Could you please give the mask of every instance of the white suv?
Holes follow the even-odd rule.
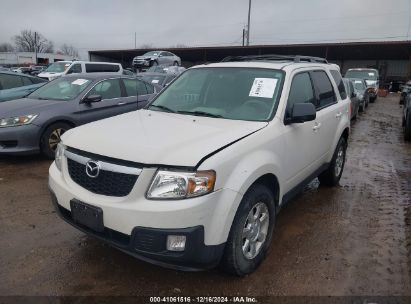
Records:
[[[240,275],[253,272],[264,258],[271,243],[276,215],[282,206],[301,190],[306,183],[318,176],[322,184],[332,186],[338,183],[344,167],[350,119],[350,102],[347,97],[338,67],[318,58],[295,56],[271,56],[232,57],[225,62],[197,66],[189,69],[159,94],[146,109],[95,122],[67,131],[63,136],[50,169],[49,185],[53,202],[62,218],[74,226],[138,258],[164,266],[180,269],[207,269],[220,264],[229,272]]]

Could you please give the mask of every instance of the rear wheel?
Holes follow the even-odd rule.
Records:
[[[340,179],[344,168],[345,162],[347,143],[344,137],[341,137],[338,143],[333,156],[332,160],[328,169],[319,175],[319,179],[321,184],[328,186],[336,186]]]
[[[241,202],[233,222],[227,242],[222,260],[220,265],[228,272],[240,276],[248,274],[256,270],[265,257],[271,242],[275,220],[275,200],[272,192],[265,185],[256,184],[251,187],[244,196]]]
[[[173,64],[173,66],[178,66],[179,65],[177,61],[176,60]]]
[[[59,122],[49,126],[44,132],[41,138],[40,146],[42,154],[46,157],[50,159],[54,158],[56,149],[58,144],[61,140],[61,136],[68,130],[72,127],[68,124],[63,122]]]

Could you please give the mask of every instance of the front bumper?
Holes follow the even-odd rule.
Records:
[[[134,227],[130,236],[106,227],[103,232],[98,232],[73,221],[70,211],[59,205],[57,198],[51,190],[51,196],[52,202],[59,216],[68,223],[78,229],[103,241],[131,255],[144,261],[164,267],[179,270],[194,271],[214,268],[218,265],[224,251],[225,244],[215,245],[208,246],[204,244],[204,226],[199,226],[180,229],[160,229],[140,227]],[[182,235],[186,236],[186,246],[184,252],[175,252],[166,250],[166,243],[167,235]]]
[[[107,242],[133,256],[162,266],[180,269],[193,270],[212,268],[216,266],[220,261],[236,209],[242,197],[239,193],[228,189],[222,189],[201,197],[182,200],[147,200],[144,194],[151,182],[156,170],[155,168],[144,168],[138,178],[130,194],[124,197],[116,197],[94,194],[76,184],[69,176],[67,166],[67,161],[63,161],[61,173],[53,163],[49,171],[49,185],[56,208],[64,220],[83,231]],[[104,232],[100,233],[74,223],[71,217],[71,207],[69,202],[74,199],[102,209]],[[174,252],[166,250],[166,235],[173,234],[186,235],[187,239],[185,252]],[[149,239],[153,247],[143,249],[139,244],[142,234]]]
[[[12,127],[0,128],[0,154],[8,154],[12,155],[23,154],[34,154],[40,151],[39,141],[41,128],[33,124],[20,126]]]
[[[150,60],[136,60],[138,61],[133,61],[132,66],[135,67],[149,67],[150,65]]]

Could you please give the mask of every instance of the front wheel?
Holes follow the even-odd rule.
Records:
[[[345,163],[347,143],[344,137],[341,137],[338,143],[333,156],[332,160],[328,169],[319,175],[319,179],[321,184],[328,186],[336,186],[340,180],[344,167]]]
[[[275,201],[273,193],[264,185],[256,184],[250,188],[244,196],[241,202],[233,222],[226,245],[224,254],[220,265],[228,272],[239,276],[243,276],[256,270],[265,257],[271,242],[275,220]]]
[[[50,125],[44,132],[41,138],[40,146],[42,154],[46,157],[50,159],[54,159],[56,149],[58,144],[61,140],[61,136],[68,130],[72,127],[66,123],[62,122],[61,122]]]

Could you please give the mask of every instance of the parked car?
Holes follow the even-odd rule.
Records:
[[[88,124],[68,131],[64,134],[56,152],[56,158],[49,171],[49,184],[52,200],[60,216],[75,227],[143,260],[178,269],[206,269],[220,264],[229,272],[240,275],[253,272],[264,259],[271,244],[276,216],[283,205],[302,190],[306,183],[319,176],[321,184],[332,186],[338,184],[343,171],[350,124],[349,109],[351,100],[340,97],[345,94],[344,85],[336,85],[335,78],[341,83],[338,69],[323,59],[308,57],[267,55],[259,56],[231,57],[231,61],[198,66],[187,70],[161,92],[145,109]]]
[[[408,81],[402,86],[401,91],[400,98],[400,102],[399,102],[401,105],[404,104],[407,94],[409,94],[411,91],[411,81]]]
[[[36,76],[42,72],[47,69],[47,66],[32,66],[30,72],[31,75]]]
[[[122,65],[118,63],[102,62],[73,61],[68,64],[65,62],[61,64],[57,63],[58,64],[55,68],[51,66],[37,76],[50,80],[55,79],[64,75],[84,73],[103,73],[124,74],[123,71]],[[56,69],[61,72],[52,72]]]
[[[28,67],[19,67],[17,68],[12,70],[13,72],[26,74],[30,74],[30,68]]]
[[[181,58],[176,55],[170,52],[166,51],[151,51],[146,53],[141,56],[137,56],[133,59],[132,64],[134,71],[138,71],[142,69],[146,69],[152,66],[160,65],[165,66],[173,66],[171,65],[177,66],[181,65]]]
[[[38,74],[38,77],[51,81],[52,80],[62,76],[63,74],[72,63],[72,61],[59,61],[53,63],[48,66],[45,70]]]
[[[369,90],[367,87],[366,83],[363,79],[357,78],[353,78],[349,80],[352,82],[356,95],[359,100],[359,111],[361,112],[365,112],[368,107],[370,100]]]
[[[149,72],[158,73],[169,73],[178,75],[182,73],[182,72],[186,70],[186,68],[179,66],[153,66],[148,69],[147,69],[145,73]]]
[[[358,97],[363,97],[357,93],[354,88],[353,82],[349,80],[351,79],[343,78],[343,80],[347,94],[351,102],[351,107],[350,114],[351,112],[350,118],[352,119],[357,119],[360,108],[360,98]]]
[[[40,78],[13,72],[4,72],[0,71],[0,102],[21,98],[29,94],[37,89],[43,85],[48,81]]]
[[[178,76],[176,74],[164,73],[160,73],[144,72],[146,73],[141,73],[137,74],[137,77],[149,83],[156,84],[162,87],[166,86]]]
[[[25,98],[17,100],[0,103],[0,154],[29,154],[41,152],[48,157],[54,157],[54,152],[62,134],[73,127],[101,119],[136,110],[145,106],[148,102],[160,89],[156,86],[135,78],[128,78],[127,76],[102,73],[67,75],[46,84]]]
[[[408,141],[411,141],[411,90],[410,90],[405,99],[404,102],[403,112],[402,125],[404,129],[404,139]]]
[[[5,66],[0,66],[0,71],[11,71],[10,68],[4,67]]]
[[[348,78],[359,78],[365,80],[368,89],[369,98],[369,102],[373,102],[377,99],[378,95],[379,83],[379,73],[377,69],[363,68],[356,68],[354,69],[350,69],[346,72],[345,77]]]

